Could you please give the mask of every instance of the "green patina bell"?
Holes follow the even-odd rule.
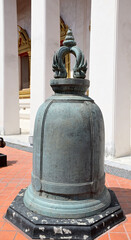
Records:
[[[58,218],[80,218],[93,215],[100,212],[109,206],[111,201],[109,192],[105,186],[104,161],[104,126],[102,114],[99,108],[92,99],[85,95],[85,93],[89,87],[89,80],[84,79],[87,68],[87,64],[81,51],[76,45],[71,30],[69,30],[63,45],[54,56],[53,61],[53,70],[55,73],[55,79],[51,80],[50,84],[56,94],[46,100],[40,107],[37,113],[34,132],[33,160],[32,183],[25,192],[24,201],[26,207],[35,212],[46,216]],[[67,75],[64,63],[64,56],[69,53],[75,54],[76,59],[76,63],[73,70],[74,74],[72,80],[71,78],[67,79]]]

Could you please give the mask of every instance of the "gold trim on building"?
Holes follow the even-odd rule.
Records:
[[[64,41],[66,36],[67,30],[68,32],[68,27],[64,22],[62,18],[60,16],[60,41]]]
[[[18,31],[19,35],[18,44],[18,55],[21,56],[25,54],[27,54],[29,58],[29,75],[30,77],[31,70],[31,40],[28,35],[26,30],[22,28],[22,27],[18,25]],[[60,44],[61,46],[66,36],[67,30],[68,30],[68,26],[64,23],[63,19],[60,16]],[[30,88],[26,88],[28,89],[23,89],[19,91],[19,98],[30,98]],[[67,54],[65,57],[65,64],[67,73],[67,77],[70,78],[70,54]],[[29,76],[29,82],[30,80],[29,86],[31,82],[31,81]]]
[[[68,30],[68,26],[64,23],[63,19],[60,17],[60,44],[61,46],[64,40],[65,40],[66,34]],[[70,54],[67,54],[65,57],[65,65],[67,73],[67,77],[70,78]]]
[[[19,30],[18,31],[19,35],[18,44],[18,54],[20,55],[24,53],[32,51],[31,50],[31,41],[25,29],[24,29],[18,25]]]
[[[31,41],[25,29],[24,29],[18,25],[18,30],[19,28],[18,33],[19,33],[18,46],[18,55],[21,56],[25,54],[27,54],[29,59],[29,86],[30,84],[30,77],[31,61]],[[30,88],[26,88],[28,89],[23,89],[19,91],[19,96],[20,100],[22,98],[30,98]]]
[[[20,99],[23,98],[21,99],[26,98],[30,98],[30,88],[25,88],[27,89],[23,89],[19,91],[19,97]]]

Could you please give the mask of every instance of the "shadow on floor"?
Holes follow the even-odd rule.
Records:
[[[16,163],[18,162],[15,160],[9,161],[11,160],[7,160],[7,166],[10,166]]]

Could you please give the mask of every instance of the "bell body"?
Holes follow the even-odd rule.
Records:
[[[49,98],[45,103],[41,105],[37,113],[34,132],[33,161],[32,182],[26,191],[24,198],[25,205],[30,209],[45,216],[61,218],[79,218],[93,215],[102,211],[110,205],[110,195],[105,185],[104,162],[104,126],[102,114],[99,108],[92,99],[84,95],[85,87],[89,86],[89,80],[83,80],[83,92],[78,92],[81,87],[71,85],[67,87],[64,79],[52,81],[52,86],[56,94]]]

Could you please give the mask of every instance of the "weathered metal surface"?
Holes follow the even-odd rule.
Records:
[[[67,32],[67,35],[64,42],[63,43],[64,46],[60,47],[60,48],[56,53],[54,56],[53,60],[53,64],[52,66],[55,73],[54,78],[66,78],[67,76],[66,67],[65,69],[64,59],[66,54],[71,53],[76,57],[76,63],[73,69],[73,77],[76,78],[85,78],[86,74],[87,66],[87,60],[84,64],[84,56],[82,52],[76,45],[76,43],[73,36],[71,29],[70,28]]]
[[[66,194],[92,193],[94,189],[103,187],[104,186],[97,183],[105,180],[104,179],[103,157],[104,155],[104,129],[102,116],[100,111],[96,104],[87,98],[85,101],[81,100],[77,97],[77,100],[71,99],[71,96],[66,99],[59,99],[54,96],[42,105],[37,115],[36,125],[35,123],[34,142],[33,167],[32,182],[34,187],[39,191],[43,189],[48,192]],[[41,133],[41,129],[43,129],[43,136]]]
[[[100,212],[110,205],[110,194],[105,186],[104,163],[104,126],[102,114],[99,108],[90,97],[85,96],[85,93],[89,87],[89,80],[84,79],[86,70],[86,62],[84,65],[84,57],[80,50],[75,46],[76,44],[70,30],[64,43],[66,45],[55,54],[53,65],[53,70],[55,70],[55,79],[51,80],[50,84],[55,93],[56,94],[49,98],[40,107],[37,113],[35,124],[34,133],[33,161],[32,182],[25,193],[24,200],[25,205],[31,210],[43,215],[51,217],[64,218],[76,218],[90,216]],[[65,55],[69,51],[72,53],[76,52],[76,64],[74,68],[74,79],[59,78],[62,76],[66,77],[63,59]]]

